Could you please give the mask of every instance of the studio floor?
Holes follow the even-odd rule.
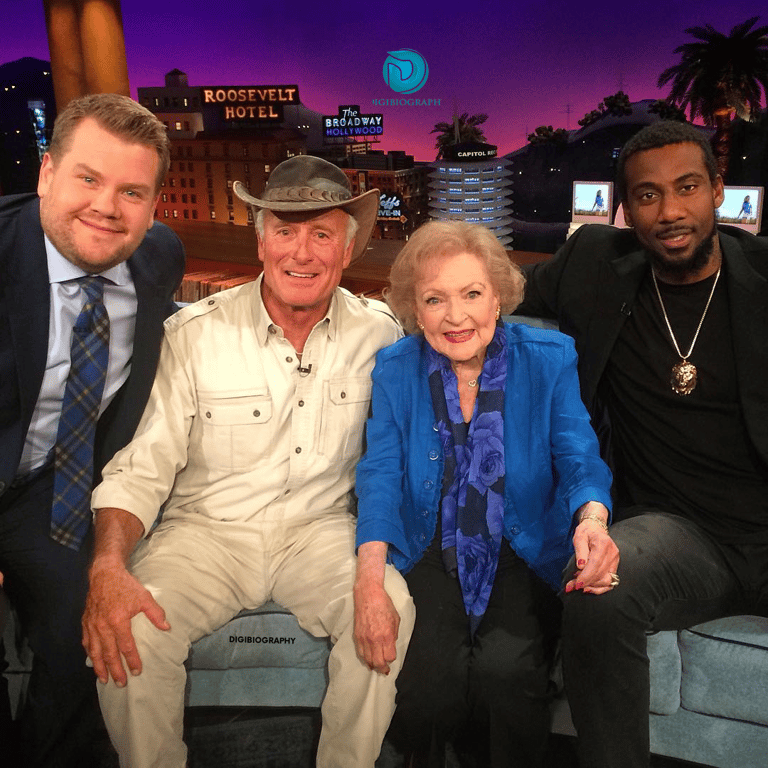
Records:
[[[189,768],[314,768],[313,758],[320,726],[319,710],[284,709],[270,710],[246,708],[201,708],[188,711],[185,727],[187,743],[189,747]],[[579,768],[575,753],[575,740],[571,737],[554,735],[551,741],[545,764],[546,768]],[[99,768],[118,768],[117,757],[104,734],[102,743],[98,744]],[[403,768],[403,759],[386,741],[376,768]],[[650,768],[703,768],[698,764],[654,756]],[[449,756],[445,768],[458,768],[458,763]]]

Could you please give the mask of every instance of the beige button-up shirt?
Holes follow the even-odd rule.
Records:
[[[355,297],[344,289],[336,289],[327,315],[310,333],[300,362],[294,349],[268,315],[260,296],[261,279],[186,307],[166,321],[164,344],[152,393],[134,439],[104,469],[102,482],[93,493],[92,508],[118,507],[138,516],[148,534],[161,509],[164,521],[201,516],[210,521],[246,523],[252,520],[298,525],[316,518],[326,510],[350,508],[355,466],[360,456],[371,391],[370,376],[377,350],[397,340],[402,332],[385,304]]]

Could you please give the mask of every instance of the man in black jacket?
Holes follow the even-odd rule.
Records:
[[[615,521],[610,532],[622,555],[615,588],[598,596],[576,588],[564,596],[564,668],[567,691],[579,737],[582,768],[638,768],[649,765],[649,675],[646,650],[646,632],[681,628],[723,616],[747,613],[768,615],[768,261],[768,241],[731,227],[716,228],[715,210],[723,201],[723,187],[709,143],[693,125],[661,122],[641,130],[624,148],[618,162],[617,183],[630,231],[599,225],[581,227],[551,260],[530,270],[527,297],[519,312],[554,317],[577,344],[583,397],[614,473]]]
[[[33,670],[20,725],[22,751],[17,764],[27,766],[87,766],[96,715],[94,673],[85,666],[80,624],[87,588],[86,568],[91,546],[89,490],[106,461],[132,437],[150,391],[160,349],[164,320],[174,309],[172,297],[184,271],[184,248],[168,227],[152,223],[158,194],[169,165],[169,144],[164,126],[148,111],[123,95],[101,94],[72,101],[56,120],[50,150],[42,161],[37,195],[17,195],[0,199],[0,571],[5,589],[34,653]],[[66,405],[83,399],[94,384],[90,370],[70,363],[75,357],[73,338],[82,330],[95,334],[82,320],[94,310],[101,312],[100,341],[103,355],[97,395],[92,398],[91,438],[79,442],[76,462],[62,447],[83,427]],[[77,464],[78,480],[70,483],[64,503],[58,500],[65,474]],[[97,284],[95,300],[84,287]]]

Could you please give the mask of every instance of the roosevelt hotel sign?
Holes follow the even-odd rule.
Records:
[[[265,86],[218,86],[201,88],[203,106],[207,109],[219,109],[219,118],[225,121],[264,120],[277,122],[283,120],[283,106],[299,104],[298,85],[267,85]]]

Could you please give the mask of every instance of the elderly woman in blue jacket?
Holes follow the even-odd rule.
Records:
[[[397,707],[389,735],[415,766],[442,765],[446,742],[479,766],[541,766],[549,728],[549,675],[559,604],[554,595],[566,562],[575,549],[575,571],[564,587],[600,594],[617,586],[618,551],[608,535],[611,474],[599,456],[597,441],[580,398],[573,341],[560,333],[500,322],[500,313],[512,311],[521,302],[524,278],[491,232],[482,226],[456,222],[429,222],[416,232],[393,264],[387,299],[410,335],[380,352],[373,372],[372,411],[366,427],[367,450],[357,469],[358,521],[358,574],[355,587],[357,653],[373,668],[386,673],[393,658],[398,617],[383,588],[384,563],[388,560],[404,573],[416,606],[416,625],[398,682]]]

